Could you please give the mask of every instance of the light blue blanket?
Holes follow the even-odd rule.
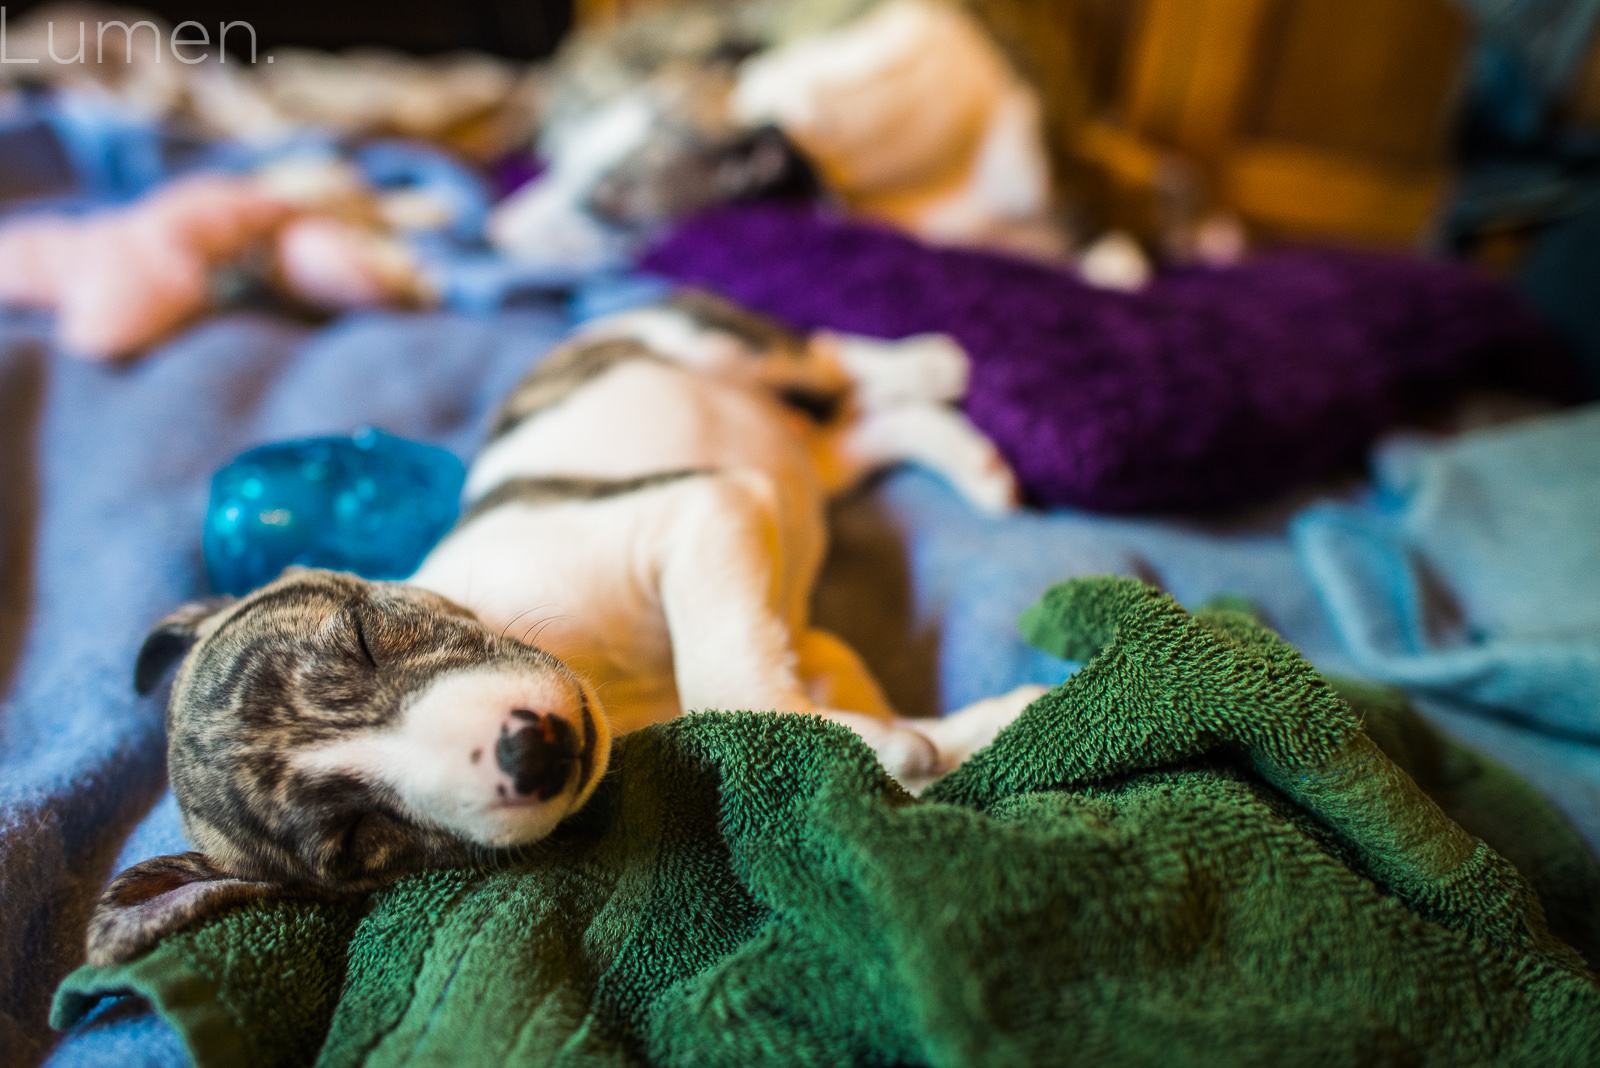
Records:
[[[1437,693],[1530,721],[1543,729],[1600,741],[1600,407],[1586,407],[1434,444],[1403,440],[1380,449],[1375,461],[1377,499],[1367,506],[1321,505],[1299,516],[1293,526],[1294,543],[1357,669],[1370,676]]]

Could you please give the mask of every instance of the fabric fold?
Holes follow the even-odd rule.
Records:
[[[69,1026],[100,995],[140,988],[185,1035],[199,1065],[296,1063],[286,1051],[317,1049],[321,1066],[452,1063],[582,1065],[1055,1065],[1069,1048],[1081,1064],[1239,1063],[1582,1064],[1600,1057],[1600,985],[1578,953],[1599,950],[1600,870],[1572,831],[1527,785],[1433,732],[1390,690],[1325,682],[1291,647],[1238,611],[1189,612],[1136,580],[1103,578],[1058,585],[1027,616],[1026,630],[1051,649],[1090,656],[1087,666],[1029,708],[986,749],[915,799],[887,776],[853,733],[808,716],[706,712],[621,737],[613,770],[588,806],[545,841],[500,868],[413,876],[347,906],[283,901],[237,909],[170,938],[140,962],[72,975],[57,998],[56,1023]],[[243,1055],[185,1014],[177,982],[138,984],[150,968],[209,982],[241,1034],[272,1031]],[[1510,813],[1519,839],[1504,855],[1470,830]],[[1540,899],[1563,902],[1552,934]]]
[[[1391,442],[1375,458],[1378,498],[1364,505],[1321,503],[1296,516],[1290,532],[1297,553],[1356,666],[1372,678],[1437,693],[1558,732],[1600,742],[1600,406],[1589,406],[1439,443]]]

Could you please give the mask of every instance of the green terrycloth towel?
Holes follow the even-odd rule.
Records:
[[[621,738],[614,771],[585,810],[519,862],[495,871],[442,871],[408,878],[355,904],[286,901],[242,907],[173,937],[134,963],[72,974],[58,992],[53,1023],[67,1027],[110,992],[143,993],[182,1031],[201,1065],[962,1065],[1576,1065],[1600,1063],[1600,985],[1575,950],[1548,931],[1541,895],[1559,932],[1593,953],[1600,874],[1574,833],[1525,783],[1433,734],[1387,691],[1330,688],[1288,645],[1238,612],[1187,613],[1169,598],[1128,579],[1090,579],[1058,585],[1023,620],[1030,639],[1063,656],[1094,659],[918,801],[888,778],[853,734],[807,716],[696,714]],[[1462,828],[1479,820],[1528,874]],[[1453,811],[1456,823],[1394,762],[1398,758]]]

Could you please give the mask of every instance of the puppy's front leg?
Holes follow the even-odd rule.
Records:
[[[811,705],[798,681],[792,635],[783,614],[782,536],[771,483],[759,472],[722,471],[686,482],[674,492],[659,567],[659,591],[671,641],[675,680],[681,706],[687,711],[707,709],[810,711]]]
[[[782,534],[770,482],[756,473],[733,471],[708,476],[680,489],[660,565],[660,595],[671,637],[676,684],[683,710],[774,710],[820,714],[852,728],[868,743],[889,772],[903,779],[924,777],[937,766],[938,754],[932,743],[904,721],[872,715],[881,709],[839,710],[815,702],[801,682],[794,632],[803,626],[810,576],[786,576]],[[807,637],[808,652],[818,643]]]

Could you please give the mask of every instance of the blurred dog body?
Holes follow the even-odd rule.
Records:
[[[750,58],[740,69],[732,101],[735,117],[746,125],[776,124],[817,167],[823,184],[851,210],[890,222],[929,241],[1003,248],[1041,256],[1062,256],[1066,248],[1052,217],[1051,179],[1037,95],[1017,74],[972,16],[953,5],[916,0],[891,0],[839,30],[804,38]]]
[[[578,43],[557,67],[542,146],[551,169],[501,205],[490,225],[490,237],[503,251],[527,262],[583,253],[616,259],[640,234],[712,203],[807,192],[813,182],[843,206],[935,242],[989,246],[1042,257],[1061,257],[1067,249],[1055,215],[1038,98],[970,15],[938,0],[889,0],[848,21],[777,43],[751,6],[675,9],[673,21],[657,16],[648,25],[670,29],[654,52],[642,34],[626,29]]]

